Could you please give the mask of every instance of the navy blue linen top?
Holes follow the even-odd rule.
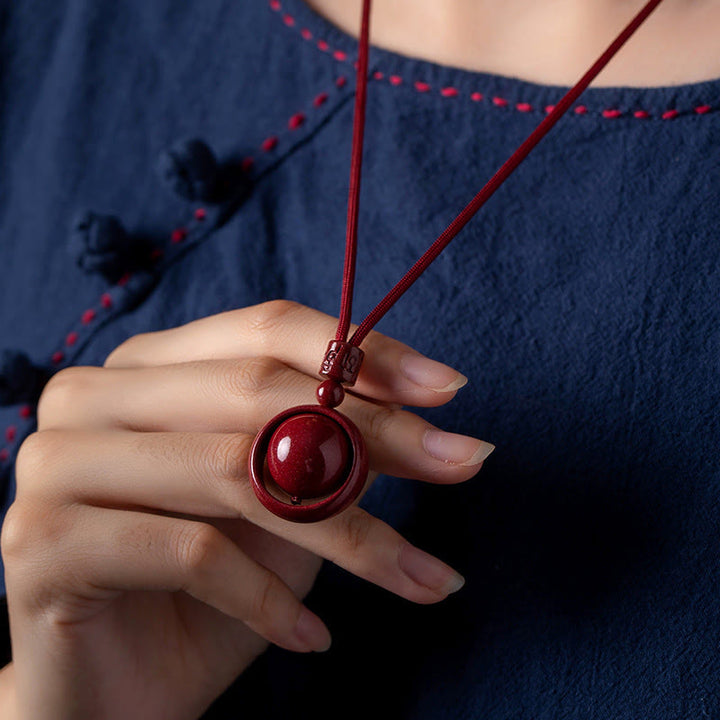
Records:
[[[568,718],[720,718],[720,379],[720,80],[674,87],[590,89],[378,328],[465,373],[471,381],[448,406],[420,412],[444,429],[475,435],[498,445],[478,477],[455,488],[380,478],[362,502],[414,542],[457,567],[468,579],[462,591],[436,606],[416,606],[326,563],[307,603],[328,622],[335,641],[329,653],[310,657],[272,648],[210,709],[206,717],[285,718],[365,717],[429,719],[530,720]],[[0,470],[7,508],[14,494],[13,460],[20,444],[32,430],[40,379],[68,365],[101,365],[111,350],[131,335],[184,324],[196,318],[282,296],[338,314],[357,43],[297,0],[225,0],[98,3],[81,0],[25,0],[3,4],[0,86],[0,320],[7,402],[0,410]],[[372,49],[355,322],[364,316],[563,94],[564,89],[452,68]],[[157,173],[157,159],[177,142],[194,136],[207,143],[226,170],[223,190],[209,203],[168,193]],[[116,216],[126,230],[96,218],[93,227],[109,244],[101,258],[86,245],[89,224],[71,230],[78,211]],[[122,255],[137,243],[148,245],[142,253]]]

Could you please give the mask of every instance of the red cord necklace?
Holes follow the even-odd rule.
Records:
[[[280,517],[299,522],[315,522],[329,517],[348,507],[360,494],[368,475],[368,458],[364,441],[356,425],[335,409],[344,399],[344,385],[351,386],[355,383],[364,355],[359,346],[369,332],[437,257],[542,139],[662,0],[650,0],[596,61],[427,250],[361,323],[349,340],[357,248],[357,231],[367,86],[371,0],[363,0],[362,21],[358,60],[344,269],[340,317],[335,340],[330,342],[321,366],[320,375],[326,378],[317,389],[318,405],[303,405],[285,410],[266,424],[256,436],[249,458],[249,472],[255,493],[264,506]]]

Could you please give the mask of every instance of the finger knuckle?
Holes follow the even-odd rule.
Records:
[[[201,577],[210,573],[217,564],[222,551],[223,537],[219,530],[210,525],[200,522],[191,524],[189,528],[185,528],[180,531],[175,545],[177,561],[183,573],[191,579]]]
[[[34,566],[42,560],[48,548],[57,549],[64,535],[66,530],[61,514],[47,506],[16,499],[7,511],[0,534],[0,547],[7,572],[29,565]]]
[[[271,357],[260,356],[247,359],[234,364],[230,370],[227,382],[232,393],[241,398],[249,400],[254,399],[276,388],[286,368],[281,362]]]
[[[37,487],[49,487],[48,476],[54,472],[54,467],[64,452],[68,442],[64,432],[55,430],[45,430],[32,433],[25,438],[18,451],[15,464],[16,484],[16,495],[20,497],[29,494],[31,490]]]
[[[263,570],[259,581],[257,584],[250,609],[250,615],[253,620],[265,626],[272,626],[279,606],[281,605],[284,587],[277,577],[270,570]]]
[[[345,523],[344,532],[346,549],[353,555],[358,555],[368,543],[372,528],[372,518],[364,512],[352,509],[345,514]]]
[[[227,434],[219,437],[210,442],[205,451],[205,465],[208,469],[211,477],[223,481],[230,481],[234,483],[239,479],[247,476],[247,463],[252,439],[248,436],[240,434]]]
[[[87,390],[90,375],[89,368],[73,366],[63,369],[54,374],[45,385],[38,400],[37,411],[38,429],[61,421],[64,413],[69,408],[77,404],[79,394]]]
[[[255,306],[249,320],[248,327],[248,332],[254,336],[255,341],[262,344],[272,342],[272,338],[281,326],[285,324],[288,320],[301,306],[296,302],[284,299],[275,299]]]
[[[367,434],[369,438],[379,442],[386,440],[386,436],[389,432],[397,419],[398,411],[391,408],[380,405],[372,406],[368,420]]]

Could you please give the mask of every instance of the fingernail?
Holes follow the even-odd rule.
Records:
[[[416,583],[444,595],[448,595],[457,591],[465,584],[465,579],[453,569],[435,557],[406,542],[402,546],[398,558],[398,563],[402,571]]]
[[[464,386],[469,381],[466,377],[447,365],[429,359],[423,356],[411,353],[405,353],[399,358],[400,368],[403,375],[417,385],[440,392],[447,392],[454,391]]]
[[[424,434],[423,443],[426,452],[434,458],[444,462],[466,466],[478,465],[486,459],[495,448],[492,444],[467,436],[432,429],[428,429]]]
[[[298,621],[295,628],[295,636],[309,649],[318,652],[323,652],[329,649],[331,645],[331,637],[329,631],[321,620],[314,614],[307,609],[303,607]]]

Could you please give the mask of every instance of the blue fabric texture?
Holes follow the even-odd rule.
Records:
[[[475,435],[498,446],[477,477],[461,486],[443,487],[380,477],[362,503],[415,543],[457,567],[468,579],[462,591],[436,606],[415,606],[326,563],[307,602],[328,624],[335,638],[331,652],[310,657],[272,648],[208,711],[207,718],[381,718],[515,720],[720,718],[720,244],[720,81],[659,88],[592,88],[377,328],[464,372],[471,380],[450,405],[420,413],[444,429]],[[0,347],[30,358],[2,387],[71,365],[99,365],[125,338],[273,298],[286,297],[335,315],[339,307],[357,43],[296,0],[226,0],[99,3],[82,0],[27,0],[2,3],[0,77]],[[450,68],[372,48],[354,321],[366,314],[561,97],[564,89]],[[7,508],[15,492],[14,459],[21,441],[35,429],[34,406],[19,389],[0,410],[0,474]],[[96,257],[72,258],[123,240],[146,248],[146,262],[119,253],[109,265],[131,274],[108,279]],[[77,217],[95,218],[78,239]]]

